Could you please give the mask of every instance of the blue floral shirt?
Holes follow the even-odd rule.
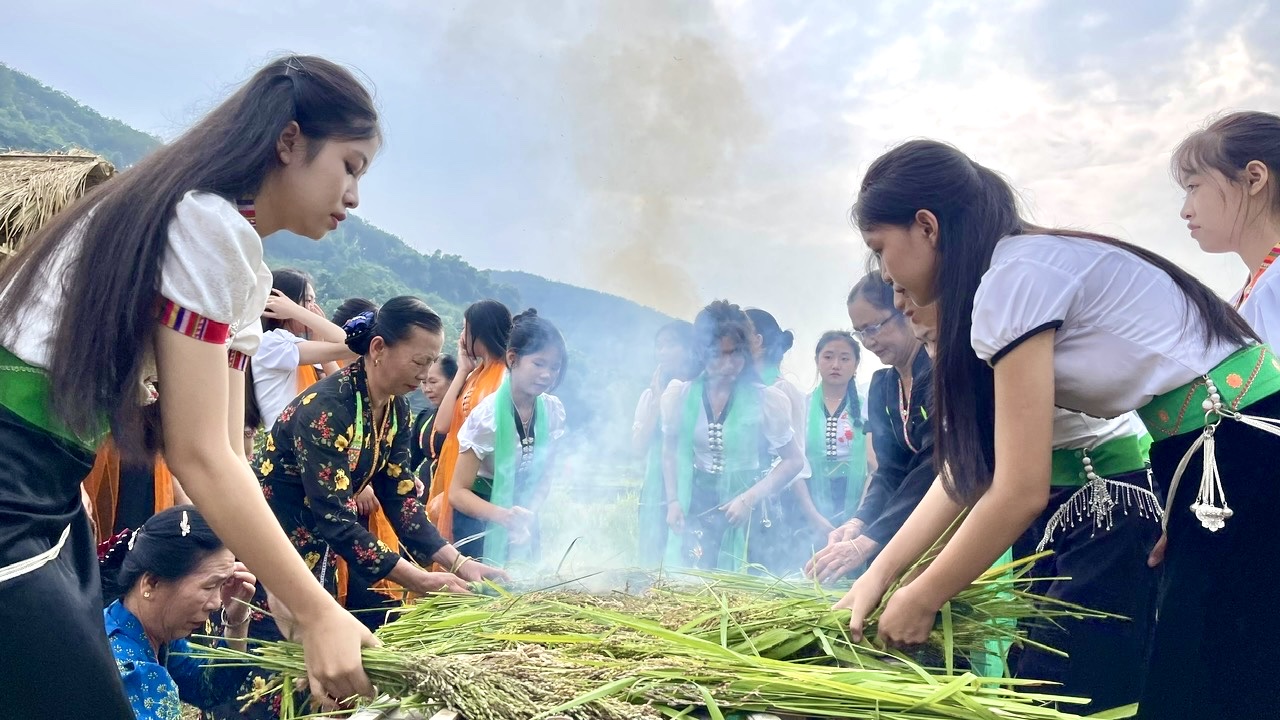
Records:
[[[141,623],[118,599],[104,610],[105,629],[130,703],[139,720],[180,720],[183,702],[205,710],[234,698],[247,673],[237,668],[205,668],[200,661],[187,656],[190,646],[185,638],[167,644],[158,658],[147,638]]]

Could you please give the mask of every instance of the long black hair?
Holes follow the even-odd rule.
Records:
[[[750,339],[755,329],[746,313],[738,305],[725,300],[718,300],[709,304],[698,313],[693,323],[694,335],[693,349],[700,374],[704,372],[708,361],[721,353],[721,341],[727,337],[734,345],[734,352],[744,360],[744,367],[737,380],[738,384],[759,384],[761,379],[753,358]]]
[[[506,351],[512,329],[513,320],[510,310],[502,303],[493,299],[485,299],[472,304],[463,313],[472,346],[467,349],[472,356],[476,355],[475,348],[476,344],[483,346],[487,352],[495,358],[501,358]]]
[[[75,433],[86,438],[98,431],[102,417],[110,417],[115,441],[126,455],[138,456],[159,446],[160,438],[146,434],[147,420],[135,400],[144,349],[149,346],[157,324],[156,303],[160,293],[160,271],[168,243],[168,228],[177,204],[188,190],[208,191],[230,200],[254,197],[269,174],[280,166],[277,141],[290,122],[298,123],[313,158],[325,141],[378,138],[378,116],[369,91],[347,70],[320,57],[286,56],[267,64],[236,92],[185,133],[110,180],[93,189],[34,235],[17,255],[0,268],[0,286],[8,289],[0,300],[0,341],[8,342],[30,300],[49,283],[63,283],[66,299],[54,331],[49,371],[53,414]],[[47,267],[70,246],[76,251],[64,277],[47,277]]]
[[[861,349],[859,344],[850,332],[841,330],[832,330],[824,333],[820,338],[815,346],[814,357],[816,363],[826,346],[833,342],[845,342],[851,349],[855,362],[860,364],[861,358]],[[861,404],[856,387],[856,377],[851,377],[847,383],[846,394],[849,404],[848,409],[851,420],[855,428],[861,428],[863,424]],[[822,391],[819,386],[818,392]]]
[[[914,139],[891,150],[873,162],[863,179],[851,219],[863,232],[881,226],[911,227],[919,210],[931,211],[939,223],[935,285],[938,305],[938,344],[934,378],[936,410],[946,431],[938,433],[935,441],[944,482],[954,500],[973,503],[989,485],[995,465],[994,438],[994,372],[971,349],[973,299],[999,240],[1022,233],[1039,233],[1087,239],[1125,249],[1162,270],[1175,282],[1203,321],[1204,341],[1241,345],[1257,338],[1246,322],[1212,291],[1178,266],[1153,252],[1104,235],[1067,230],[1049,230],[1032,225],[1020,218],[1014,191],[1004,179],[946,143]]]
[[[762,344],[762,359],[766,366],[774,367],[780,364],[786,353],[794,346],[794,334],[789,330],[784,331],[774,316],[767,311],[757,308],[749,308],[744,311],[751,321],[757,335],[761,336]]]
[[[378,305],[374,301],[364,298],[349,298],[339,305],[332,315],[331,320],[335,325],[342,327],[349,321],[356,316],[364,312],[374,311],[378,309]]]
[[[549,349],[558,351],[561,357],[561,369],[550,389],[556,389],[567,372],[569,359],[566,344],[559,330],[549,321],[538,315],[536,309],[531,308],[519,314],[514,318],[507,349],[508,358],[513,357],[517,359]]]
[[[387,346],[393,346],[406,339],[414,328],[420,328],[431,334],[442,334],[444,326],[441,317],[419,298],[411,296],[398,296],[387,301],[379,310],[362,313],[346,323],[343,327],[347,334],[346,345],[351,351],[361,356],[368,355],[373,338],[381,337]]]
[[[149,518],[138,530],[127,530],[116,536],[100,558],[100,566],[104,605],[108,605],[127,594],[146,573],[168,581],[178,580],[192,572],[207,556],[225,546],[193,505],[179,505],[164,510]]]

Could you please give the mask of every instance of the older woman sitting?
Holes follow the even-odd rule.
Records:
[[[204,629],[212,613],[220,610],[227,645],[244,651],[250,609],[246,602],[253,596],[256,579],[227,549],[192,505],[180,505],[155,514],[138,530],[115,537],[101,560],[105,601],[110,602],[104,610],[105,627],[127,696],[139,720],[180,720],[182,702],[207,710],[233,699],[246,674],[242,669],[205,667],[201,662],[188,656],[188,636]]]

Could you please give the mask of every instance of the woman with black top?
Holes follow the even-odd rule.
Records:
[[[849,311],[856,338],[890,367],[875,373],[868,394],[868,423],[876,464],[862,502],[853,518],[831,533],[827,546],[813,557],[805,567],[806,574],[828,583],[854,572],[872,558],[897,532],[933,482],[933,430],[930,412],[932,393],[932,365],[921,341],[913,335],[903,314],[894,306],[893,288],[872,272],[857,283],[849,295]]]

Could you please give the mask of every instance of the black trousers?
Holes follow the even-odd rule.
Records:
[[[17,719],[76,719],[133,720],[135,716],[126,700],[118,671],[107,641],[102,614],[102,594],[92,527],[80,503],[80,484],[92,466],[92,456],[35,428],[0,406],[0,567],[30,558],[54,546],[68,524],[72,531],[57,558],[35,571],[0,584],[0,717]]]
[[[1215,434],[1217,462],[1227,500],[1234,514],[1216,534],[1203,528],[1191,510],[1201,480],[1203,452],[1189,463],[1174,498],[1168,524],[1168,541],[1155,635],[1138,717],[1144,720],[1224,719],[1254,720],[1280,717],[1280,683],[1276,678],[1276,648],[1280,646],[1280,623],[1276,623],[1275,610],[1280,600],[1280,565],[1275,556],[1280,516],[1280,438],[1231,420],[1223,420]],[[1157,477],[1170,480],[1176,467],[1199,432],[1157,441],[1151,453]],[[1280,393],[1244,409],[1243,413],[1280,419]]]
[[[1037,563],[1028,574],[1034,578],[1069,578],[1032,584],[1035,593],[1122,616],[1129,620],[1109,619],[1063,620],[1031,624],[1027,632],[1030,639],[1067,653],[1067,658],[1029,646],[1010,652],[1010,665],[1016,677],[1062,683],[1048,692],[1091,699],[1089,706],[1064,705],[1063,710],[1084,715],[1139,701],[1144,669],[1154,625],[1159,572],[1147,567],[1147,557],[1160,536],[1159,520],[1150,514],[1143,516],[1136,507],[1115,507],[1110,529],[1096,528],[1088,516],[1056,534],[1049,548],[1055,553]],[[1014,557],[1033,555],[1052,516],[1079,488],[1054,486],[1047,509],[1014,545]],[[1144,489],[1148,488],[1148,473],[1144,470],[1115,476],[1109,479]]]

